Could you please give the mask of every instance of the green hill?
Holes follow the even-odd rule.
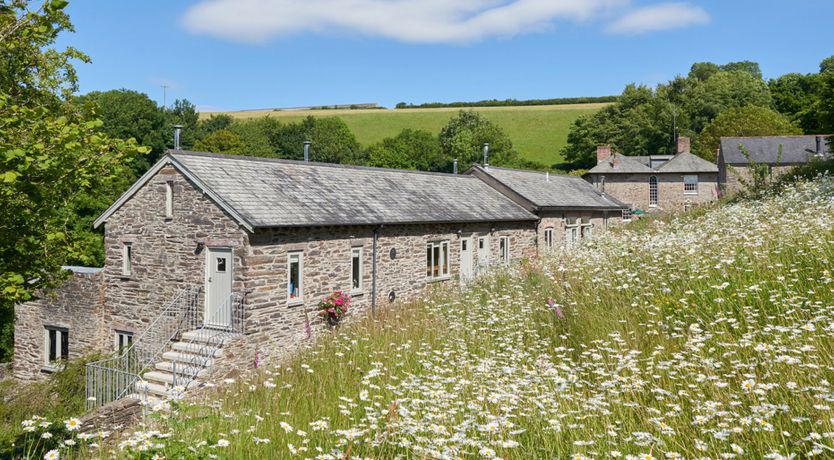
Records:
[[[524,158],[547,165],[551,165],[562,161],[560,150],[565,145],[569,129],[574,120],[582,115],[593,113],[606,103],[587,104],[511,107],[487,107],[470,109],[482,113],[490,120],[502,127],[511,138],[515,146]],[[316,116],[340,116],[355,134],[361,145],[368,145],[395,135],[405,128],[420,129],[436,134],[460,108],[431,108],[425,109],[362,110],[341,109],[337,110],[260,110],[228,112],[234,118],[250,118],[264,116],[274,117],[287,122],[297,121],[309,115]],[[202,113],[202,117],[208,117],[213,113]]]

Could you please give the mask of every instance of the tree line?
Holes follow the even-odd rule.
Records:
[[[471,102],[465,102],[461,101],[444,103],[445,102],[436,102],[417,104],[402,102],[397,103],[395,107],[399,109],[424,108],[452,108],[497,107],[524,106],[559,105],[615,102],[618,96],[598,96],[596,97],[573,97],[542,99],[530,99],[526,100],[508,99],[500,100],[494,99]]]
[[[693,138],[693,152],[714,162],[720,137],[801,134],[834,134],[834,55],[821,61],[818,73],[805,74],[791,73],[765,81],[758,63],[748,61],[734,62],[722,65],[702,61],[692,65],[688,74],[651,87],[645,85],[629,84],[614,103],[593,114],[581,117],[575,121],[569,133],[567,145],[562,150],[563,157],[577,168],[589,167],[595,163],[595,145],[611,144],[615,151],[628,155],[675,154],[675,135],[684,135]]]

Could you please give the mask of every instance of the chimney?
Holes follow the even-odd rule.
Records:
[[[174,150],[178,150],[177,151],[181,150],[181,134],[183,126],[178,124],[174,125],[173,124],[174,132]]]
[[[545,176],[546,182],[549,182],[549,171],[548,173],[547,171]]]
[[[679,136],[677,140],[677,149],[676,154],[684,153],[691,153],[691,142],[689,137],[683,136]]]
[[[453,174],[457,175],[458,173],[458,160],[456,157],[453,161]]]
[[[816,156],[820,157],[823,156],[823,137],[818,135],[814,137],[816,143],[815,148]]]
[[[483,164],[484,168],[488,167],[488,153],[489,145],[488,143],[484,143],[483,151],[484,157]]]
[[[303,154],[304,160],[305,162],[309,162],[309,150],[311,142],[311,141],[307,140],[303,142]]]
[[[597,165],[607,160],[611,155],[611,145],[597,145]]]

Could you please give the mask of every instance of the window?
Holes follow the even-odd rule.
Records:
[[[45,364],[56,364],[61,360],[68,360],[68,330],[64,328],[50,327],[45,327]]]
[[[651,176],[649,180],[649,202],[650,206],[658,206],[658,181],[656,176]]]
[[[434,242],[426,244],[427,256],[427,278],[432,279],[440,279],[449,276],[449,243],[445,241],[443,242]]]
[[[227,258],[225,257],[216,257],[216,266],[215,273],[225,273],[227,270]]]
[[[122,252],[122,257],[123,261],[122,268],[122,275],[126,276],[130,276],[132,273],[132,243],[123,243]]]
[[[574,217],[569,217],[565,219],[566,223],[565,232],[565,244],[568,246],[573,246],[579,243],[580,235],[579,220]]]
[[[629,209],[623,209],[622,212],[622,220],[626,222],[630,222],[632,219],[632,211],[629,207]]]
[[[489,240],[487,236],[482,236],[478,238],[478,264],[480,270],[485,270],[489,265],[490,261],[489,244]]]
[[[362,247],[357,247],[351,249],[351,292],[356,293],[362,291]]]
[[[291,252],[288,256],[288,303],[294,304],[302,302],[303,294],[303,254],[300,252]]]
[[[690,212],[694,207],[693,203],[690,203],[688,202],[684,204],[684,212]]]
[[[584,240],[585,239],[592,239],[592,230],[593,226],[590,221],[590,218],[586,217],[583,217],[580,222],[581,222],[580,227],[580,238]]]
[[[544,230],[544,242],[545,248],[550,249],[554,248],[553,247],[553,228],[549,228]]]
[[[694,195],[698,194],[698,175],[683,175],[684,185],[684,194],[690,194]]]
[[[502,264],[509,265],[510,259],[510,246],[509,248],[510,242],[508,236],[504,236],[499,238],[499,256]]]
[[[166,181],[166,200],[165,217],[169,219],[173,217],[173,181]]]
[[[133,344],[133,333],[129,332],[121,331],[116,331],[115,336],[115,349],[120,355]]]

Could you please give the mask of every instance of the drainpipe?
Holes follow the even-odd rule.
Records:
[[[381,224],[373,230],[372,253],[372,281],[371,306],[372,314],[375,314],[377,297],[377,252],[379,231],[382,229],[383,225]]]

